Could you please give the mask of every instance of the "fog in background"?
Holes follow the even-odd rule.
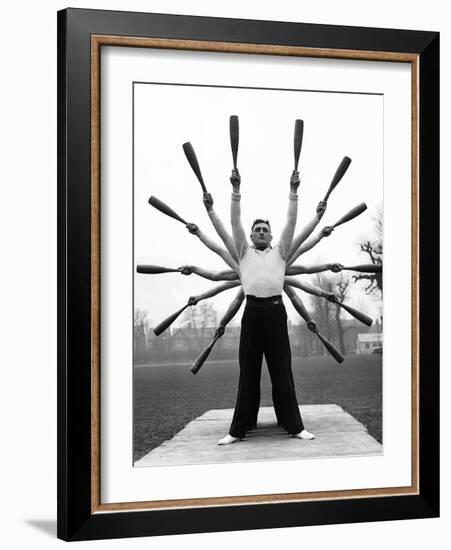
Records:
[[[240,131],[238,166],[242,180],[242,221],[247,233],[253,220],[258,217],[270,219],[275,244],[284,226],[288,202],[289,181],[293,167],[293,132],[295,118],[304,119],[304,137],[299,167],[301,179],[296,235],[315,214],[316,205],[324,196],[337,166],[345,155],[353,159],[350,168],[328,201],[328,209],[317,229],[333,223],[351,208],[365,200],[369,209],[358,218],[342,226],[296,262],[309,265],[321,262],[339,262],[345,265],[370,262],[368,256],[360,251],[359,243],[375,237],[375,216],[381,211],[383,200],[383,97],[378,95],[299,91],[283,91],[149,84],[134,84],[134,264],[157,264],[171,267],[192,264],[217,270],[227,267],[220,258],[210,251],[180,223],[160,213],[147,203],[151,194],[164,201],[188,221],[198,224],[203,231],[219,242],[202,202],[202,190],[183,153],[182,144],[190,140],[196,152],[207,188],[215,200],[214,208],[230,231],[230,174],[232,167],[229,134],[229,115],[239,115]],[[151,327],[186,303],[189,296],[200,293],[217,284],[193,275],[189,277],[178,274],[144,275],[134,273],[134,308],[146,311]],[[382,310],[379,294],[365,296],[365,283],[350,284],[348,302],[374,317],[380,317]],[[221,317],[237,290],[233,288],[210,300]],[[297,323],[300,318],[285,296],[289,318]],[[302,293],[308,307],[310,299]],[[314,282],[313,276],[302,276]]]

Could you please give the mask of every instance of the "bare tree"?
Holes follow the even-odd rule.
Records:
[[[339,348],[341,353],[345,356],[346,352],[344,341],[344,334],[347,328],[343,327],[341,318],[341,314],[342,308],[337,305],[335,312],[335,319],[337,331]],[[347,295],[350,282],[349,277],[344,275],[342,272],[338,281],[335,286],[334,292],[340,301],[343,302]]]
[[[312,316],[317,324],[319,331],[329,340],[334,340],[332,321],[332,313],[333,315],[332,305],[329,301],[323,298],[315,298],[312,299]],[[318,272],[314,279],[314,284],[326,291],[330,292],[334,292],[334,285],[330,278]],[[326,356],[327,352],[324,347],[316,342],[318,354],[319,353]]]
[[[209,331],[215,328],[217,323],[217,315],[216,311],[211,303],[203,301],[194,307],[190,307],[184,312],[181,323],[182,323],[183,328],[179,330],[186,339],[190,340],[194,339],[195,348],[200,349],[205,345],[210,335]]]
[[[329,340],[338,344],[341,353],[346,355],[346,349],[344,339],[344,335],[347,329],[343,324],[342,319],[342,308],[334,304],[323,298],[315,298],[312,302],[312,316],[317,324],[319,331]],[[317,274],[315,278],[315,285],[329,292],[333,292],[337,297],[339,301],[344,301],[348,294],[350,280],[347,275],[341,273],[338,281],[323,274]],[[321,346],[317,348],[320,354],[327,354],[325,347]]]
[[[140,353],[144,352],[146,348],[146,341],[149,328],[149,317],[147,311],[139,308],[134,309],[134,350]]]
[[[383,212],[381,207],[376,212],[376,213],[373,219],[374,223],[374,237],[359,244],[360,250],[368,255],[372,264],[382,265],[383,261]],[[382,294],[383,292],[383,282],[382,271],[377,273],[363,273],[353,276],[354,283],[363,280],[369,282],[365,289],[366,294],[370,294],[377,290]]]
[[[318,339],[315,334],[310,331],[305,323],[301,323],[298,325],[293,325],[294,330],[298,331],[299,339],[298,344],[296,350],[295,348],[296,353],[303,357],[308,357],[314,355],[315,351],[318,349],[317,344]]]
[[[147,330],[149,320],[147,311],[139,308],[134,309],[134,327],[145,327]]]

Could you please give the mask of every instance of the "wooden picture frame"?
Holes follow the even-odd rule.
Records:
[[[58,537],[67,540],[80,540],[281,527],[431,517],[439,515],[439,287],[438,283],[439,227],[439,34],[434,32],[366,28],[77,9],[67,9],[58,13],[58,442]],[[410,64],[412,71],[412,271],[412,481],[411,486],[311,493],[220,497],[216,499],[183,499],[170,501],[102,503],[100,497],[100,227],[100,53],[103,46],[147,48],[355,60],[390,61]]]

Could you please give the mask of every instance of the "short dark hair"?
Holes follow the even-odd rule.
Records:
[[[267,220],[261,219],[259,218],[254,220],[251,227],[251,231],[253,231],[255,225],[256,225],[260,223],[264,223],[268,225],[271,231],[271,227],[269,221]]]

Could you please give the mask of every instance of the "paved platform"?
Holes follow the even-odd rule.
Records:
[[[337,405],[333,404],[305,405],[299,408],[306,428],[317,436],[315,440],[305,441],[289,437],[285,431],[277,426],[273,407],[262,407],[259,412],[257,429],[250,432],[244,441],[225,446],[218,446],[217,441],[227,433],[233,414],[233,409],[218,409],[210,410],[192,421],[170,440],[164,442],[135,463],[135,467],[180,465],[187,464],[215,463],[336,457],[345,456],[362,456],[382,454],[382,445],[369,434],[363,425]]]

